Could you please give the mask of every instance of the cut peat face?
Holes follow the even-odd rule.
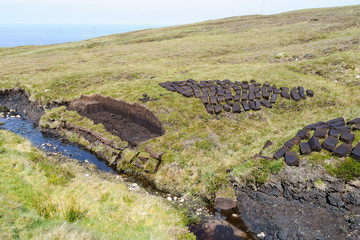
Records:
[[[117,100],[99,95],[89,96],[82,96],[81,97],[72,101],[69,106],[69,110],[75,110],[81,115],[90,119],[97,124],[102,123],[108,131],[114,135],[118,136],[123,140],[128,142],[132,145],[136,145],[147,140],[163,135],[165,132],[159,119],[148,109],[143,106],[136,103],[133,105],[121,100]]]

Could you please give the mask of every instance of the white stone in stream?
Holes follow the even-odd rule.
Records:
[[[16,118],[18,118],[18,119],[22,117],[19,115],[17,115]]]
[[[85,163],[89,163],[90,162],[86,159],[85,158]]]
[[[172,198],[171,197],[167,197],[168,202],[169,201],[172,201]]]
[[[257,237],[261,239],[263,239],[266,235],[262,232],[258,234],[257,233]]]

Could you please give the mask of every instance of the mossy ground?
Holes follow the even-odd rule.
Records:
[[[261,150],[267,139],[275,143],[263,153],[270,156],[288,139],[295,135],[298,130],[309,124],[342,116],[346,119],[360,117],[360,78],[360,48],[360,5],[340,8],[304,10],[269,16],[252,16],[236,17],[188,25],[146,30],[114,35],[78,42],[47,46],[29,46],[14,48],[0,49],[0,86],[7,88],[18,86],[26,89],[33,98],[44,102],[70,100],[85,94],[101,94],[134,103],[145,93],[160,100],[144,104],[156,114],[164,124],[166,134],[142,144],[139,148],[149,145],[156,151],[165,153],[162,166],[153,178],[158,186],[174,192],[187,193],[210,198],[215,190],[227,181],[229,169],[239,172],[269,169],[249,158]],[[300,85],[315,92],[315,96],[300,102],[279,99],[272,109],[236,114],[223,113],[218,116],[209,115],[199,100],[192,98],[188,99],[178,94],[164,90],[157,84],[165,81],[186,80],[190,78],[197,80],[218,79],[268,81],[279,86],[295,87]],[[266,181],[266,176],[259,181]]]
[[[187,221],[184,215],[169,205],[167,200],[162,199],[143,193],[129,190],[123,182],[115,179],[115,175],[103,176],[72,162],[64,162],[60,164],[57,160],[45,156],[39,151],[33,148],[29,142],[12,133],[0,130],[0,239],[122,239],[194,239],[193,235],[188,233],[185,227]]]

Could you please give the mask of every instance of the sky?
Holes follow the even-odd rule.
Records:
[[[258,14],[272,14],[301,9],[327,7],[354,5],[360,4],[360,0],[249,0],[179,0],[175,1],[165,0],[129,0],[125,1],[121,0],[0,0],[0,24],[10,24],[14,23],[19,24],[27,23],[32,24],[154,24],[171,25],[191,23],[214,19],[236,16]]]

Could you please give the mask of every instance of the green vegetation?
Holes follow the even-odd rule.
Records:
[[[1,130],[0,135],[0,239],[116,239],[194,239],[193,235],[188,233],[184,226],[187,222],[186,217],[171,207],[165,200],[142,193],[129,190],[124,183],[115,179],[114,175],[102,175],[71,162],[60,163],[56,160],[45,156],[40,152],[32,147],[30,143],[12,133]]]
[[[357,162],[352,159],[348,157],[343,160],[339,160],[334,163],[330,164],[326,164],[325,167],[328,171],[331,174],[336,177],[343,179],[347,181],[360,177],[360,162]]]
[[[360,78],[360,58],[359,39],[360,5],[340,8],[305,10],[267,16],[260,15],[229,18],[188,25],[145,30],[97,38],[79,42],[47,46],[29,46],[0,49],[0,87],[10,88],[18,86],[26,89],[31,95],[31,99],[43,102],[70,100],[85,94],[101,94],[134,103],[145,93],[160,100],[144,103],[163,123],[166,134],[137,146],[143,150],[148,144],[155,152],[165,152],[162,165],[153,178],[158,187],[177,193],[188,193],[208,198],[213,197],[213,191],[222,186],[231,173],[236,177],[261,184],[266,181],[270,173],[277,172],[283,164],[279,161],[268,163],[251,157],[260,152],[267,139],[275,143],[263,152],[270,157],[288,139],[295,135],[298,130],[309,124],[342,116],[346,119],[360,117]],[[272,109],[263,109],[258,112],[248,112],[239,114],[223,113],[219,116],[210,116],[198,99],[186,98],[176,93],[168,92],[159,86],[160,82],[186,80],[190,78],[197,80],[218,79],[267,81],[278,86],[294,87],[299,85],[315,91],[315,96],[300,102],[279,99]],[[312,165],[321,165],[325,162],[313,160]],[[85,127],[92,128],[92,123],[88,122]]]

